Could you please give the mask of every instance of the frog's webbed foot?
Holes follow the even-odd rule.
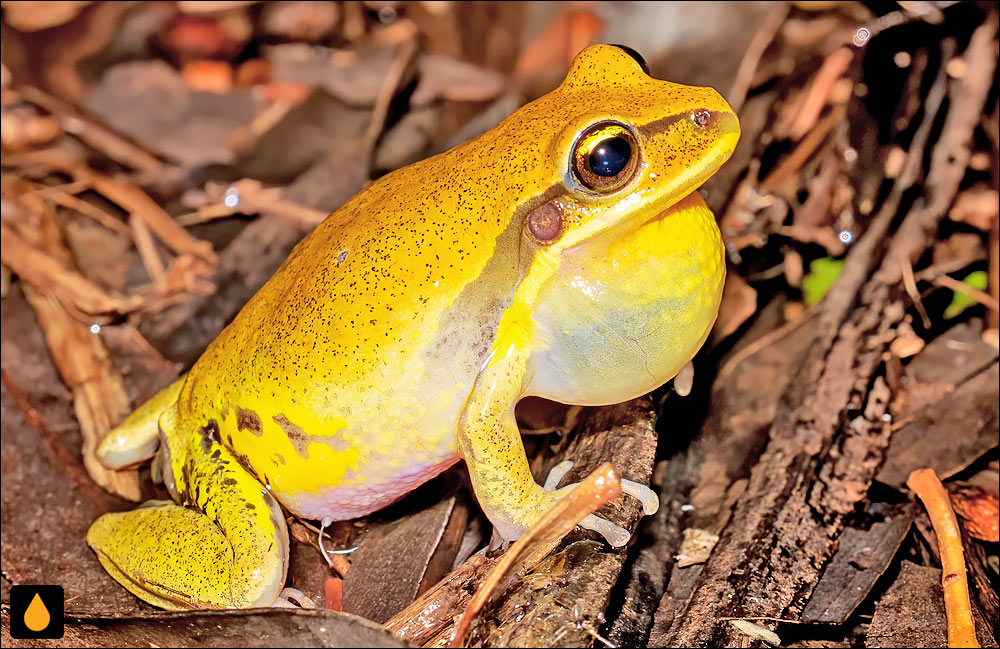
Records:
[[[630,537],[630,533],[623,528],[591,513],[580,522],[580,527],[594,531],[602,535],[612,547],[620,547],[626,544]],[[627,479],[621,479],[621,488],[624,493],[633,497],[640,501],[645,515],[653,515],[658,509],[659,503],[657,494],[647,486]],[[546,479],[543,487],[545,491],[552,492],[556,490],[560,482],[573,467],[573,462],[568,460],[560,463],[553,467]],[[570,489],[578,483],[573,483],[563,489]]]
[[[153,605],[172,610],[215,608],[246,608],[273,605],[283,585],[287,565],[288,541],[284,518],[276,502],[222,445],[214,444],[204,452],[192,452],[182,471],[173,472],[184,506],[168,501],[151,501],[131,511],[110,513],[100,517],[88,530],[87,541],[106,570],[130,592]]]

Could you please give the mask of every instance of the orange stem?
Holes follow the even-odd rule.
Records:
[[[968,588],[966,568],[961,535],[948,493],[932,468],[914,470],[909,476],[906,484],[919,497],[928,513],[938,541],[942,565],[942,582],[947,620],[948,647],[980,647],[976,636]]]
[[[547,512],[518,540],[510,548],[479,587],[458,625],[449,647],[462,647],[473,619],[486,603],[501,580],[518,564],[522,567],[535,565],[558,545],[561,539],[572,530],[586,516],[592,513],[621,493],[620,480],[610,463],[604,462],[561,499]]]

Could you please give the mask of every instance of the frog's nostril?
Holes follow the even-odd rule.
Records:
[[[707,126],[710,122],[712,118],[711,112],[705,109],[699,109],[692,114],[692,118],[695,123],[699,126],[703,127]]]

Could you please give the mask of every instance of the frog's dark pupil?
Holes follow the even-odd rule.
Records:
[[[609,177],[617,175],[627,166],[632,154],[631,147],[628,141],[621,137],[614,137],[601,141],[598,145],[590,154],[588,162],[591,170],[596,176]]]

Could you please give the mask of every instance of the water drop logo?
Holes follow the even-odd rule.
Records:
[[[63,637],[64,617],[64,592],[62,586],[48,585],[17,585],[10,588],[10,633],[12,638],[21,639],[57,639]]]
[[[31,631],[40,632],[50,625],[51,617],[41,598],[38,593],[35,593],[24,615],[24,623]]]

